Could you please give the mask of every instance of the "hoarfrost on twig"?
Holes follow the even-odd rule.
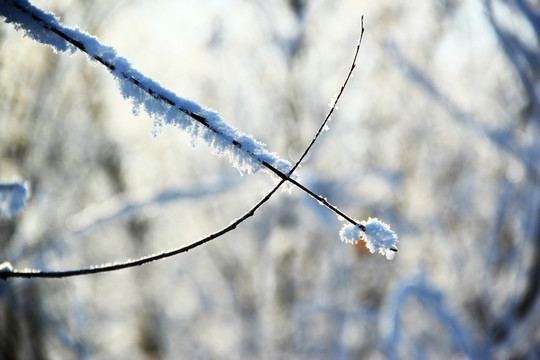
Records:
[[[343,226],[340,232],[340,237],[343,242],[352,244],[356,244],[361,240],[365,241],[367,247],[371,253],[379,252],[391,261],[394,258],[397,251],[398,236],[392,231],[388,225],[376,218],[370,218],[366,221],[362,221],[357,225],[347,224]]]

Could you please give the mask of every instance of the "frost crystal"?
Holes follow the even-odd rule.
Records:
[[[367,247],[371,253],[378,252],[385,256],[387,259],[392,260],[395,256],[397,249],[396,245],[398,241],[397,235],[391,230],[389,226],[376,218],[370,218],[366,221],[359,223],[365,227],[365,231],[363,231],[359,225],[354,225],[348,224],[343,226],[340,232],[340,237],[343,242],[352,244],[356,244],[361,240],[365,241]]]
[[[361,224],[365,226],[365,233],[364,240],[369,250],[373,253],[377,251],[383,255],[389,260],[393,259],[397,251],[396,245],[398,241],[397,235],[392,231],[388,225],[376,218],[369,218],[368,221],[362,221]]]
[[[9,274],[13,273],[13,266],[8,262],[4,262],[0,264],[0,278],[6,281],[9,275]]]
[[[9,262],[4,262],[0,264],[0,272],[8,273],[13,272],[13,267],[11,263]]]
[[[343,242],[352,244],[356,244],[361,240],[363,240],[363,232],[359,226],[357,225],[353,225],[349,224],[343,226],[340,232],[340,237]]]

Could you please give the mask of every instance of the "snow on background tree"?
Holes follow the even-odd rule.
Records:
[[[315,201],[298,192],[276,195],[256,216],[222,239],[181,256],[136,269],[62,281],[11,281],[1,283],[0,357],[178,357],[306,357],[335,358],[465,356],[538,357],[540,253],[538,222],[539,106],[538,97],[538,11],[526,2],[424,1],[228,1],[81,2],[40,0],[39,6],[60,16],[64,24],[81,28],[114,47],[142,73],[178,93],[220,112],[229,123],[267,144],[268,148],[294,163],[328,109],[327,105],[342,82],[358,33],[360,14],[366,14],[366,34],[355,74],[329,127],[299,172],[309,186],[355,217],[379,216],[400,234],[400,254],[391,262],[365,254],[360,246],[347,246],[336,239],[341,223]],[[166,126],[155,140],[151,121],[143,114],[135,118],[109,75],[82,55],[62,56],[34,43],[4,23],[0,27],[0,180],[27,179],[31,195],[24,210],[9,220],[0,220],[1,258],[34,268],[71,268],[139,256],[188,243],[230,223],[272,186],[264,173],[242,178],[229,164],[199,145],[193,150],[190,136]]]

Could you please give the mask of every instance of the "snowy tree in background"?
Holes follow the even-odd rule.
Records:
[[[27,185],[23,182],[12,182],[8,183],[0,183],[0,218],[5,218],[9,219],[11,218],[21,211],[22,211],[25,205],[28,193]]]

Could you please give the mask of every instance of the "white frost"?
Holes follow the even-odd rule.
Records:
[[[363,221],[360,223],[366,227],[364,239],[369,250],[373,253],[377,251],[383,255],[389,260],[393,259],[397,251],[398,236],[392,231],[388,225],[376,218],[369,218],[368,221]]]
[[[25,182],[13,182],[11,183],[0,183],[0,218],[5,218],[9,219],[13,217],[25,207],[28,194],[28,191]]]
[[[363,232],[359,226],[354,225],[350,224],[345,224],[342,228],[340,232],[340,237],[343,242],[351,244],[356,244],[361,240],[363,240]]]
[[[370,218],[366,221],[359,222],[366,228],[364,232],[359,225],[345,224],[340,231],[340,237],[343,242],[352,244],[356,244],[361,240],[365,241],[367,247],[371,253],[379,252],[391,261],[394,258],[397,251],[398,236],[392,231],[388,225],[376,218]]]
[[[13,267],[11,263],[9,262],[4,262],[0,264],[0,273],[12,273],[13,271]]]

